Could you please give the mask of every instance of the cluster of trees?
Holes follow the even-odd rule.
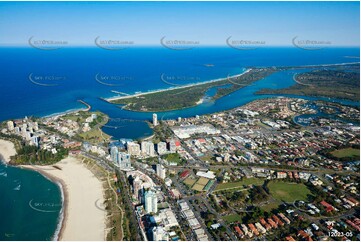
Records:
[[[94,126],[103,122],[105,118],[104,116],[98,113],[97,114],[97,118],[95,119],[90,123],[89,124],[90,128],[93,128]]]
[[[248,203],[249,202],[254,203],[258,203],[264,201],[268,199],[269,195],[263,186],[255,186],[250,190],[249,195]]]
[[[20,141],[22,141],[21,137],[17,135],[13,134],[8,134],[0,133],[0,138],[10,139],[8,140],[12,139]]]
[[[161,92],[144,95],[143,96],[116,100],[112,101],[112,103],[119,104],[125,104],[127,105],[126,109],[140,111],[156,111],[175,110],[193,106],[205,95],[206,91],[213,87],[219,87],[216,93],[213,97],[213,99],[217,99],[221,97],[229,94],[253,82],[261,79],[277,71],[271,68],[264,68],[260,69],[254,69],[247,73],[237,78],[231,78],[231,80],[226,79],[211,83],[173,90],[169,90]]]
[[[54,154],[50,151],[42,149],[37,148],[39,147],[27,145],[24,145],[18,150],[16,155],[12,157],[11,163],[19,165],[20,164],[46,165],[55,163],[61,160],[67,156],[69,151],[61,146],[59,146],[55,147],[57,151],[58,152]]]
[[[242,205],[246,198],[246,193],[245,193],[241,191],[232,191],[230,192],[224,191],[223,190],[222,195],[224,195],[226,199],[230,204],[230,206],[234,207],[238,207]]]
[[[126,190],[131,186],[127,186],[129,185],[123,183],[121,171],[116,171],[118,180],[115,185],[120,189],[120,197],[119,197],[123,204],[119,204],[124,208],[123,211],[124,211],[123,218],[124,219],[123,224],[124,240],[137,241],[141,240],[137,229],[138,227],[138,223],[135,217],[133,205],[130,202],[128,195],[129,192],[129,194],[131,193]],[[132,177],[128,177],[128,181],[132,181]]]
[[[247,224],[248,223],[253,223],[259,221],[260,217],[262,217],[264,218],[269,216],[270,215],[259,207],[251,206],[253,207],[248,207],[247,210],[251,212],[245,213],[245,215],[242,219],[242,222]]]
[[[224,208],[221,207],[220,204],[218,204],[215,198],[215,195],[209,194],[209,198],[212,205],[216,211],[216,212],[220,213],[225,211]]]
[[[120,99],[111,102],[118,104],[128,104],[127,109],[141,111],[156,111],[173,110],[180,109],[185,107],[194,106],[204,94],[207,89],[202,86],[198,86],[194,87],[190,87],[182,89],[167,91],[144,95],[144,96],[125,99]]]
[[[360,87],[360,77],[358,73],[354,72],[339,71],[333,70],[316,70],[309,72],[300,74],[296,76],[297,80],[301,81],[302,83],[309,84],[317,84],[342,86],[345,85],[353,87]]]
[[[182,158],[178,153],[174,153],[170,154],[167,154],[162,156],[162,158],[170,162],[175,162],[179,165],[184,165],[186,163],[186,159]]]
[[[263,89],[255,93],[258,94],[290,94],[312,96],[321,96],[338,98],[354,100],[355,101],[359,101],[360,91],[360,80],[359,73],[355,72],[346,71],[324,70],[316,70],[309,72],[300,74],[295,77],[301,84],[296,84],[290,87],[282,89]]]
[[[208,211],[209,212],[201,212],[201,216],[204,220],[206,225],[208,226],[206,227],[211,227],[211,225],[215,223],[216,216],[212,213]]]
[[[153,130],[154,131],[154,135],[152,140],[153,140],[154,143],[159,143],[157,142],[163,141],[172,136],[173,134],[172,130],[168,128],[160,122],[160,125],[155,126]],[[140,142],[141,142],[141,140],[137,141]]]

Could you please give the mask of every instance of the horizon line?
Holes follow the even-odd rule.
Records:
[[[96,48],[100,48],[100,47],[94,44],[90,45],[91,44],[66,44],[64,45],[59,45],[59,49],[68,48],[81,47],[92,48],[92,47]],[[130,46],[125,49],[137,48],[138,47],[155,47],[166,48],[160,44],[135,44],[133,45],[128,45]],[[360,45],[319,45],[319,47],[336,48],[360,48]],[[226,44],[205,44],[201,45],[198,45],[190,47],[193,49],[205,47],[221,47],[232,48]],[[30,48],[34,48],[34,47],[28,44],[0,44],[0,48],[5,47],[20,47],[24,48],[28,47]],[[292,44],[282,45],[284,44],[274,44],[270,45],[267,45],[257,46],[257,49],[260,49],[270,47],[297,47]],[[253,46],[255,45],[251,45],[249,46]]]

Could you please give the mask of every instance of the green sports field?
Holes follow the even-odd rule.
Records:
[[[293,202],[296,200],[300,200],[307,201],[307,195],[312,193],[309,190],[306,185],[299,183],[293,183],[278,181],[272,181],[268,183],[268,187],[272,196],[276,199],[282,201],[289,202]]]
[[[331,152],[332,155],[338,158],[351,157],[355,157],[355,159],[359,159],[360,155],[360,151],[359,149],[351,148],[346,148],[337,150]]]
[[[244,179],[241,181],[236,182],[224,183],[218,184],[215,190],[216,191],[226,190],[230,189],[239,188],[243,188],[244,184],[245,185],[247,186],[252,184],[255,185],[261,185],[264,183],[264,179],[254,178],[247,178],[249,179]]]

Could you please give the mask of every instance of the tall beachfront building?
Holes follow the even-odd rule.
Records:
[[[159,142],[157,145],[157,151],[159,155],[162,155],[167,153],[167,149],[166,144],[165,142]]]
[[[130,154],[128,154],[124,152],[120,152],[118,147],[114,146],[110,148],[110,153],[111,159],[115,165],[119,167],[121,169],[130,169],[131,167],[131,165]]]
[[[118,155],[118,159],[119,165],[121,169],[130,169],[131,167],[131,165],[130,154],[125,153],[123,152],[119,152]]]
[[[116,159],[118,159],[118,155],[119,151],[118,152],[118,147],[114,146],[113,145],[110,149],[110,153],[111,159],[115,164],[118,164],[118,160]]]
[[[15,128],[14,122],[10,120],[10,121],[7,122],[7,126],[9,131],[13,131]]]
[[[144,193],[144,203],[145,211],[148,213],[157,213],[157,205],[158,201],[156,192],[153,190],[149,190]]]
[[[155,126],[159,125],[158,124],[157,114],[155,113],[153,113],[153,125]]]
[[[157,164],[156,167],[156,172],[158,177],[162,179],[165,179],[166,175],[166,168],[161,164]]]
[[[175,153],[177,148],[175,140],[171,140],[169,143],[169,149],[171,153]]]
[[[141,151],[143,155],[150,156],[155,156],[155,151],[153,142],[149,141],[142,141],[141,144]]]
[[[140,156],[141,151],[140,146],[138,143],[132,142],[127,142],[127,150],[130,155],[136,156]]]

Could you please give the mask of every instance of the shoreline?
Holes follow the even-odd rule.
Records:
[[[123,96],[118,96],[120,95],[104,98],[99,98],[105,101],[110,103],[113,101],[124,99],[137,97],[145,95],[157,93],[166,91],[170,91],[180,89],[197,86],[226,80],[230,78],[235,78],[247,73],[253,69],[256,68],[269,68],[267,67],[247,67],[245,71],[241,73],[231,76],[224,77],[207,81],[188,84],[180,86],[173,87],[162,89],[153,90],[149,90],[145,92],[137,92],[133,94],[127,94]],[[277,68],[309,68],[335,66],[340,66],[349,65],[360,64],[360,62],[343,62],[345,63],[325,64],[306,65],[292,66],[277,66]],[[114,91],[112,90],[112,92],[116,92]]]
[[[14,143],[8,140],[4,139],[0,139],[0,160],[4,161],[6,165],[7,164],[10,162],[10,158],[11,156],[16,155],[17,151],[16,153],[15,145]]]
[[[62,112],[54,113],[47,115],[41,117],[43,118],[52,118],[61,116],[69,114],[74,113],[81,111],[90,111],[91,107],[92,106],[82,100],[76,100],[86,106],[86,108],[76,108],[67,110]]]
[[[231,76],[224,77],[207,81],[195,83],[188,84],[180,86],[172,87],[163,89],[153,90],[128,95],[124,96],[115,96],[107,98],[100,98],[103,100],[110,103],[113,101],[124,99],[137,97],[145,95],[157,93],[162,92],[175,90],[192,87],[206,84],[218,82],[226,80],[230,78],[235,78],[243,75],[247,73],[253,69],[251,68],[249,68],[243,72],[242,73]]]
[[[47,174],[43,171],[30,166],[27,167],[23,166],[16,167],[22,169],[26,169],[35,171],[42,175],[46,179],[55,184],[59,187],[61,194],[61,199],[62,207],[59,216],[56,229],[53,235],[52,240],[57,241],[61,240],[65,225],[64,222],[67,216],[67,212],[66,208],[68,205],[68,197],[66,187],[66,185],[63,180],[51,175],[52,174]],[[10,154],[11,156],[17,154],[14,143],[8,140],[0,139],[0,162],[2,162],[6,165],[8,165],[10,161],[10,157],[8,158],[6,157]],[[4,146],[8,146],[5,149]],[[5,157],[4,155],[5,152]]]
[[[103,194],[103,187],[101,181],[97,179],[87,167],[78,159],[74,157],[69,156],[53,165],[42,166],[36,165],[21,165],[20,168],[32,170],[38,172],[47,179],[58,185],[62,194],[62,209],[59,216],[58,226],[53,236],[54,240],[64,241],[75,240],[83,240],[88,241],[95,240],[99,240],[103,241],[105,236],[106,222],[106,212],[97,208],[94,204],[98,199],[104,199]]]
[[[45,166],[35,165],[28,165],[12,166],[16,168],[31,170],[39,173],[46,179],[55,184],[59,187],[61,194],[61,202],[62,206],[57,221],[57,226],[52,236],[52,240],[60,241],[79,240],[87,241],[96,240],[105,241],[106,219],[106,211],[98,209],[93,203],[99,200],[104,200],[104,189],[101,181],[96,178],[90,170],[77,158],[69,156],[54,164]],[[4,139],[0,139],[0,160],[7,166],[10,160],[9,155],[16,155],[15,145],[10,141]]]
[[[68,200],[68,196],[66,187],[66,183],[61,179],[50,174],[45,172],[46,171],[42,170],[30,165],[23,165],[19,166],[20,169],[24,169],[31,170],[37,172],[43,176],[46,179],[55,184],[59,187],[61,194],[61,199],[62,207],[60,212],[59,215],[57,227],[54,233],[52,240],[57,241],[61,241],[66,225],[67,214]]]

